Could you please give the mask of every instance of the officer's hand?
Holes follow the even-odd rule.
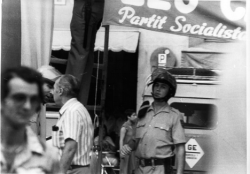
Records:
[[[129,152],[130,154],[132,150],[126,143],[120,150],[121,157],[123,157],[129,154]]]

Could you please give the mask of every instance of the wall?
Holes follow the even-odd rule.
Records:
[[[2,3],[2,20],[1,27],[2,25],[1,32],[1,72],[2,72],[8,68],[16,67],[21,65],[21,7],[20,0],[3,0]]]
[[[66,3],[63,5],[59,5],[55,4],[55,7],[54,12],[55,10],[54,19],[54,29],[57,30],[70,30],[70,20],[71,22],[73,8],[74,0],[65,0]]]

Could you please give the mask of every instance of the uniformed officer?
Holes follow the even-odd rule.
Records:
[[[171,157],[176,156],[177,161],[176,165],[177,170],[177,174],[182,174],[184,169],[185,160],[185,137],[184,130],[181,123],[181,115],[178,111],[168,105],[168,100],[175,95],[176,90],[177,86],[175,78],[169,73],[164,69],[156,69],[152,75],[152,95],[154,99],[153,103],[149,106],[144,115],[139,120],[136,129],[136,135],[134,140],[129,142],[129,144],[125,145],[121,148],[121,156],[125,155],[131,152],[131,150],[136,150],[136,156],[139,161],[139,166],[134,173],[139,174],[169,174],[173,172],[171,164]]]

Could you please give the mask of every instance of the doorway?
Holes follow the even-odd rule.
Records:
[[[137,90],[137,86],[138,56],[138,50],[134,53],[129,53],[124,51],[118,52],[108,51],[107,75],[106,82],[104,83],[102,82],[106,79],[102,79],[99,77],[103,77],[104,71],[103,56],[103,52],[98,51],[94,53],[94,67],[92,75],[89,93],[88,101],[88,105],[95,105],[100,106],[101,102],[101,95],[105,88],[106,88],[104,107],[104,123],[107,129],[107,132],[114,142],[117,148],[119,145],[119,137],[120,129],[123,124],[127,119],[125,112],[129,109],[136,111]],[[97,71],[98,73],[98,79],[97,76]],[[93,115],[93,113],[89,112]],[[98,83],[98,85],[95,84]]]
[[[136,109],[137,81],[138,57],[138,50],[134,53],[130,53],[123,51],[119,52],[115,52],[109,51],[108,56],[107,75],[107,79],[106,77],[107,82],[103,83],[104,79],[101,79],[105,70],[103,68],[103,52],[96,51],[94,54],[94,63],[95,63],[92,75],[88,100],[88,105],[94,105],[96,99],[96,105],[101,105],[101,93],[106,86],[105,102],[105,112],[110,113],[118,112],[123,113],[127,109]],[[95,93],[96,83],[98,83],[98,88],[97,93]],[[98,81],[96,81],[97,75],[98,71]],[[104,87],[103,84],[107,85]],[[99,66],[97,65],[99,61]],[[99,71],[96,70],[99,69]],[[97,99],[94,98],[97,97]]]

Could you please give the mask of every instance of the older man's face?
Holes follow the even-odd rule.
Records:
[[[60,105],[60,90],[61,90],[58,85],[60,78],[56,80],[54,86],[52,94],[53,94],[53,98],[55,102],[55,103]]]
[[[9,93],[6,98],[2,101],[2,119],[3,119],[9,124],[16,126],[24,126],[28,124],[31,117],[36,113],[38,108],[41,103],[39,96],[38,88],[37,84],[33,83],[28,83],[21,79],[22,78],[15,77],[9,81]]]

